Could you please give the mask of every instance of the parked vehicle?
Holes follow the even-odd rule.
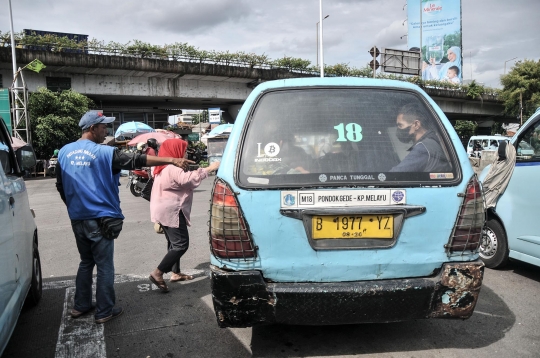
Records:
[[[0,118],[0,261],[0,357],[4,350],[16,325],[22,307],[25,301],[30,305],[37,304],[42,297],[42,277],[38,244],[37,228],[34,219],[34,214],[29,205],[28,194],[23,177],[25,171],[30,170],[36,165],[36,159],[32,148],[28,145],[21,148],[15,153],[12,148],[9,133],[2,118]]]
[[[135,196],[140,196],[142,190],[145,186],[149,179],[149,169],[138,169],[129,171],[128,180],[128,185],[132,194]]]
[[[192,147],[188,147],[187,151],[188,157],[186,158],[193,161],[197,164],[202,161],[207,161],[208,159],[207,151],[200,148],[196,146],[190,146]]]
[[[538,179],[540,175],[540,107],[531,118],[520,128],[511,141],[516,150],[516,161],[508,164],[514,166],[508,185],[496,203],[495,207],[488,209],[486,227],[483,234],[480,251],[480,256],[488,268],[499,268],[504,266],[510,258],[540,266],[540,224],[538,219],[540,190]],[[483,181],[489,171],[490,167],[486,167],[480,177]]]
[[[467,145],[467,155],[475,157],[480,157],[480,151],[485,150],[490,150],[490,146],[492,141],[496,141],[499,145],[503,141],[509,141],[511,137],[507,137],[500,135],[477,135],[471,137]],[[479,149],[475,148],[475,144],[477,145]]]
[[[219,327],[244,327],[266,323],[303,324],[313,325],[400,321],[422,318],[467,318],[472,315],[482,283],[484,265],[478,257],[478,248],[485,216],[482,192],[465,151],[454,129],[442,111],[426,93],[415,85],[399,81],[349,78],[311,78],[265,82],[254,89],[240,110],[222,156],[213,189],[210,212],[211,286],[215,313]],[[422,153],[423,169],[398,169],[410,161],[411,131]],[[406,105],[413,105],[418,115],[401,114]],[[428,160],[436,162],[435,170],[426,169]],[[412,123],[402,127],[404,119]],[[437,146],[437,151],[423,150]]]

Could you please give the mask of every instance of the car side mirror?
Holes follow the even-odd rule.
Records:
[[[25,145],[15,151],[16,156],[19,166],[21,173],[21,175],[28,171],[32,170],[36,166],[37,162],[33,148],[29,145]]]

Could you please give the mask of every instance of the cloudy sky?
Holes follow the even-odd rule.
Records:
[[[125,43],[135,39],[158,45],[185,42],[200,49],[209,50],[266,54],[273,60],[285,55],[309,60],[315,65],[317,38],[316,25],[319,20],[319,0],[134,0],[122,1],[100,0],[11,0],[15,32],[30,29],[85,34],[99,40]],[[488,86],[500,87],[499,77],[504,73],[505,61],[514,58],[540,60],[540,0],[462,0],[463,62],[463,78],[467,80],[471,78]],[[382,48],[407,49],[407,13],[406,0],[323,0],[323,16],[330,15],[324,22],[324,59],[326,64],[346,63],[353,67],[362,68],[370,61],[369,49],[374,45]],[[8,0],[0,0],[0,31],[9,32]],[[506,61],[507,72],[516,61]]]

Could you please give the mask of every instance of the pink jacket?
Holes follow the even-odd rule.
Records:
[[[150,204],[151,221],[156,222],[169,227],[179,227],[179,220],[178,216],[181,209],[186,219],[187,225],[191,227],[190,216],[193,198],[193,191],[201,184],[202,180],[208,177],[207,171],[201,168],[194,171],[185,172],[181,169],[172,165],[168,165],[158,175],[154,177],[154,183],[152,189]]]

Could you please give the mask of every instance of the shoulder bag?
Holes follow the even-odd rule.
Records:
[[[152,178],[150,178],[142,190],[140,196],[145,199],[149,201],[150,201],[152,189],[154,181],[154,179]]]

